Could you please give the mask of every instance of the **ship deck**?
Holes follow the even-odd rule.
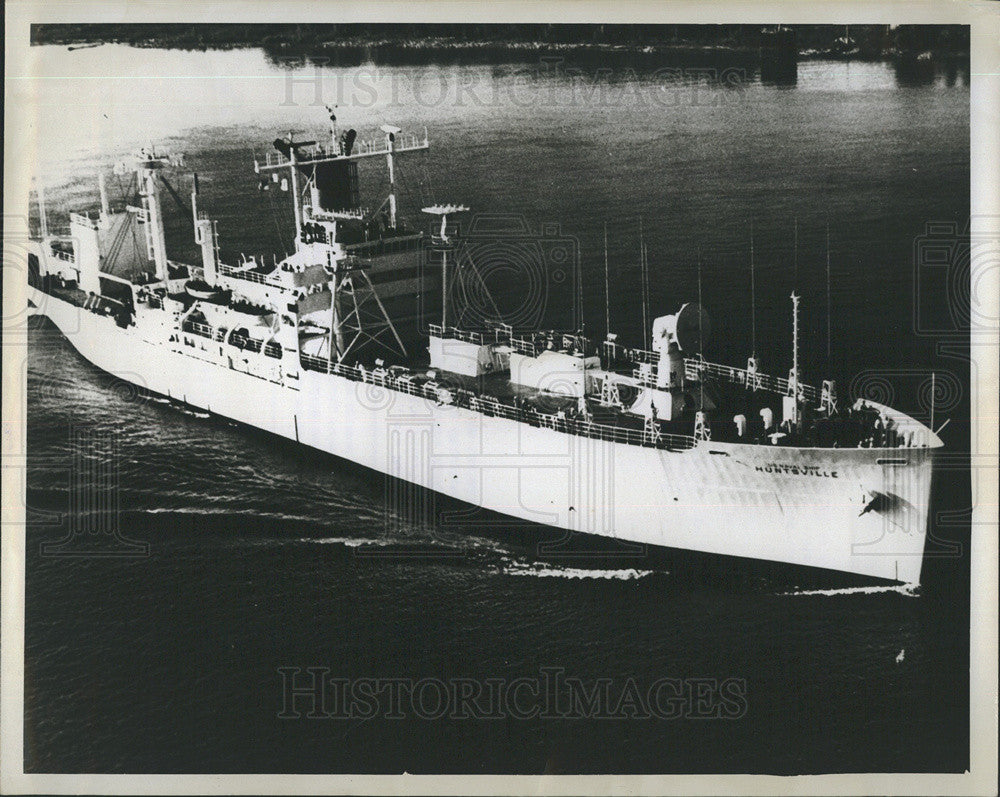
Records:
[[[620,408],[604,406],[592,398],[586,400],[586,413],[580,411],[578,399],[512,384],[505,373],[471,377],[445,372],[417,371],[400,366],[369,368],[364,366],[332,363],[320,357],[301,355],[301,364],[308,370],[336,375],[423,397],[438,403],[464,407],[487,416],[502,417],[532,425],[592,438],[672,450],[686,450],[698,444],[691,432],[694,410],[683,413],[678,419],[656,422],[651,432],[643,418]],[[764,430],[762,424],[752,424],[744,436],[739,436],[733,423],[718,422],[711,430],[711,439],[716,442],[819,448],[895,448],[924,445],[911,436],[902,434],[892,421],[882,426],[882,414],[873,407],[852,407],[828,418],[806,407],[801,430]],[[715,383],[716,398],[723,398],[726,411],[734,410],[750,417],[754,407],[773,406],[776,395],[770,391],[731,384],[723,386]]]
[[[321,357],[299,354],[300,365],[307,370],[334,375],[424,397],[435,402],[464,407],[487,416],[494,416],[586,437],[671,450],[691,449],[698,443],[693,434],[695,408],[702,403],[696,397],[702,390],[716,408],[710,438],[717,442],[829,448],[892,448],[922,445],[911,433],[903,434],[873,408],[853,407],[826,417],[815,406],[815,388],[809,388],[802,408],[803,422],[797,429],[765,430],[759,416],[761,408],[770,407],[778,418],[787,381],[698,360],[689,360],[684,365],[690,379],[696,373],[702,380],[690,389],[688,407],[676,418],[647,424],[646,419],[618,406],[606,406],[591,395],[582,404],[579,399],[510,383],[508,372],[469,377],[453,373],[400,366],[378,367],[332,363]],[[127,327],[132,309],[124,302],[51,281],[42,289],[60,299],[95,314],[114,316],[118,324]],[[210,327],[188,322],[184,329],[211,337]],[[741,437],[732,418],[743,414],[748,420],[746,431]],[[183,293],[175,297],[186,307],[194,300]],[[280,356],[280,347],[270,346],[269,357]],[[912,428],[923,426],[910,419]]]
[[[511,384],[503,373],[473,378],[451,373],[421,372],[399,367],[369,369],[362,365],[346,365],[307,355],[301,355],[302,366],[308,370],[331,374],[426,398],[437,403],[463,407],[490,417],[501,417],[535,426],[591,438],[671,450],[684,450],[694,447],[696,440],[690,435],[673,433],[662,423],[655,434],[645,433],[642,419],[589,401],[587,415],[579,412],[576,399],[544,392]]]
[[[112,316],[122,319],[129,314],[128,306],[123,302],[109,296],[89,293],[69,284],[60,284],[55,280],[50,279],[49,284],[35,287],[47,293],[72,305],[99,315]],[[119,319],[119,324],[123,326],[128,322]]]

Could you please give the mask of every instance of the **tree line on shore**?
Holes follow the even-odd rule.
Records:
[[[319,51],[340,46],[467,47],[480,43],[514,47],[609,47],[665,49],[682,46],[753,50],[778,44],[806,52],[827,52],[873,57],[925,52],[964,54],[969,50],[969,27],[953,25],[820,25],[784,26],[781,37],[772,35],[779,31],[775,25],[730,24],[724,25],[558,24],[442,24],[436,23],[221,24],[44,24],[31,26],[31,44],[87,44],[116,42],[142,46],[175,47],[190,49],[257,46],[270,50]]]

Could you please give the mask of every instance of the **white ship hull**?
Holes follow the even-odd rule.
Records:
[[[535,523],[646,544],[829,569],[907,583],[919,583],[928,518],[933,448],[857,449],[818,449],[704,442],[689,450],[676,452],[581,437],[470,411],[338,376],[303,370],[293,387],[212,363],[180,345],[146,341],[136,327],[122,329],[109,317],[97,315],[29,287],[31,302],[56,324],[82,356],[102,370],[147,389],[484,508]],[[419,521],[418,508],[401,501],[392,509]],[[873,496],[885,498],[873,509]]]

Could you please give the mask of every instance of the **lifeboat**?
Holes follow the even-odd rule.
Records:
[[[196,299],[214,301],[228,301],[230,292],[225,289],[210,285],[205,281],[197,279],[192,279],[185,282],[185,290],[187,294]]]

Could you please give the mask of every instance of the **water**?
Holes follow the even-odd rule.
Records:
[[[435,524],[411,524],[387,512],[384,478],[223,421],[142,396],[89,367],[48,323],[35,321],[29,334],[28,497],[32,511],[66,512],[72,429],[117,434],[121,535],[149,545],[147,557],[42,556],[39,545],[63,534],[50,516],[37,514],[28,532],[26,644],[26,769],[41,772],[726,772],[961,771],[968,765],[968,557],[930,556],[921,588],[875,588],[862,580],[708,557],[616,548],[606,541],[574,540],[478,513]],[[766,84],[751,71],[734,81],[616,70],[592,97],[593,70],[573,78],[571,64],[321,67],[323,102],[337,103],[341,123],[368,134],[384,121],[432,134],[432,150],[400,164],[401,206],[412,219],[427,200],[467,203],[480,213],[513,214],[547,253],[555,243],[580,255],[585,322],[604,335],[603,222],[609,222],[610,324],[626,339],[642,339],[638,257],[640,218],[649,254],[652,313],[671,312],[699,291],[714,321],[710,358],[740,363],[754,342],[766,369],[780,374],[790,361],[790,291],[803,294],[803,364],[811,382],[831,373],[846,393],[884,399],[919,418],[929,417],[928,376],[937,372],[936,412],[954,461],[935,485],[934,554],[968,541],[968,365],[959,280],[926,265],[919,254],[928,221],[963,227],[969,215],[968,68],[914,78],[882,63],[804,62],[793,83]],[[321,130],[325,117],[308,82],[286,97],[288,75],[311,79],[318,68],[275,65],[256,50],[177,52],[107,46],[90,49],[31,48],[39,75],[39,160],[54,224],[70,209],[96,204],[95,170],[151,139],[185,152],[228,251],[280,251],[288,247],[290,216],[281,195],[257,193],[251,158],[284,129]],[[632,679],[643,691],[660,678],[743,679],[746,711],[736,719],[454,718],[282,719],[282,667],[311,667],[345,678],[540,678],[548,667],[589,684],[608,677],[615,695]],[[575,326],[573,272],[548,262],[539,314],[547,322]],[[178,212],[168,223],[168,244],[176,259],[195,259],[188,228]],[[505,245],[488,280],[519,284],[527,267]],[[832,361],[827,365],[826,226],[830,229]],[[757,265],[756,313],[748,297],[750,224]],[[506,294],[512,308],[530,300],[515,287]],[[385,184],[373,170],[362,177],[371,191]]]

